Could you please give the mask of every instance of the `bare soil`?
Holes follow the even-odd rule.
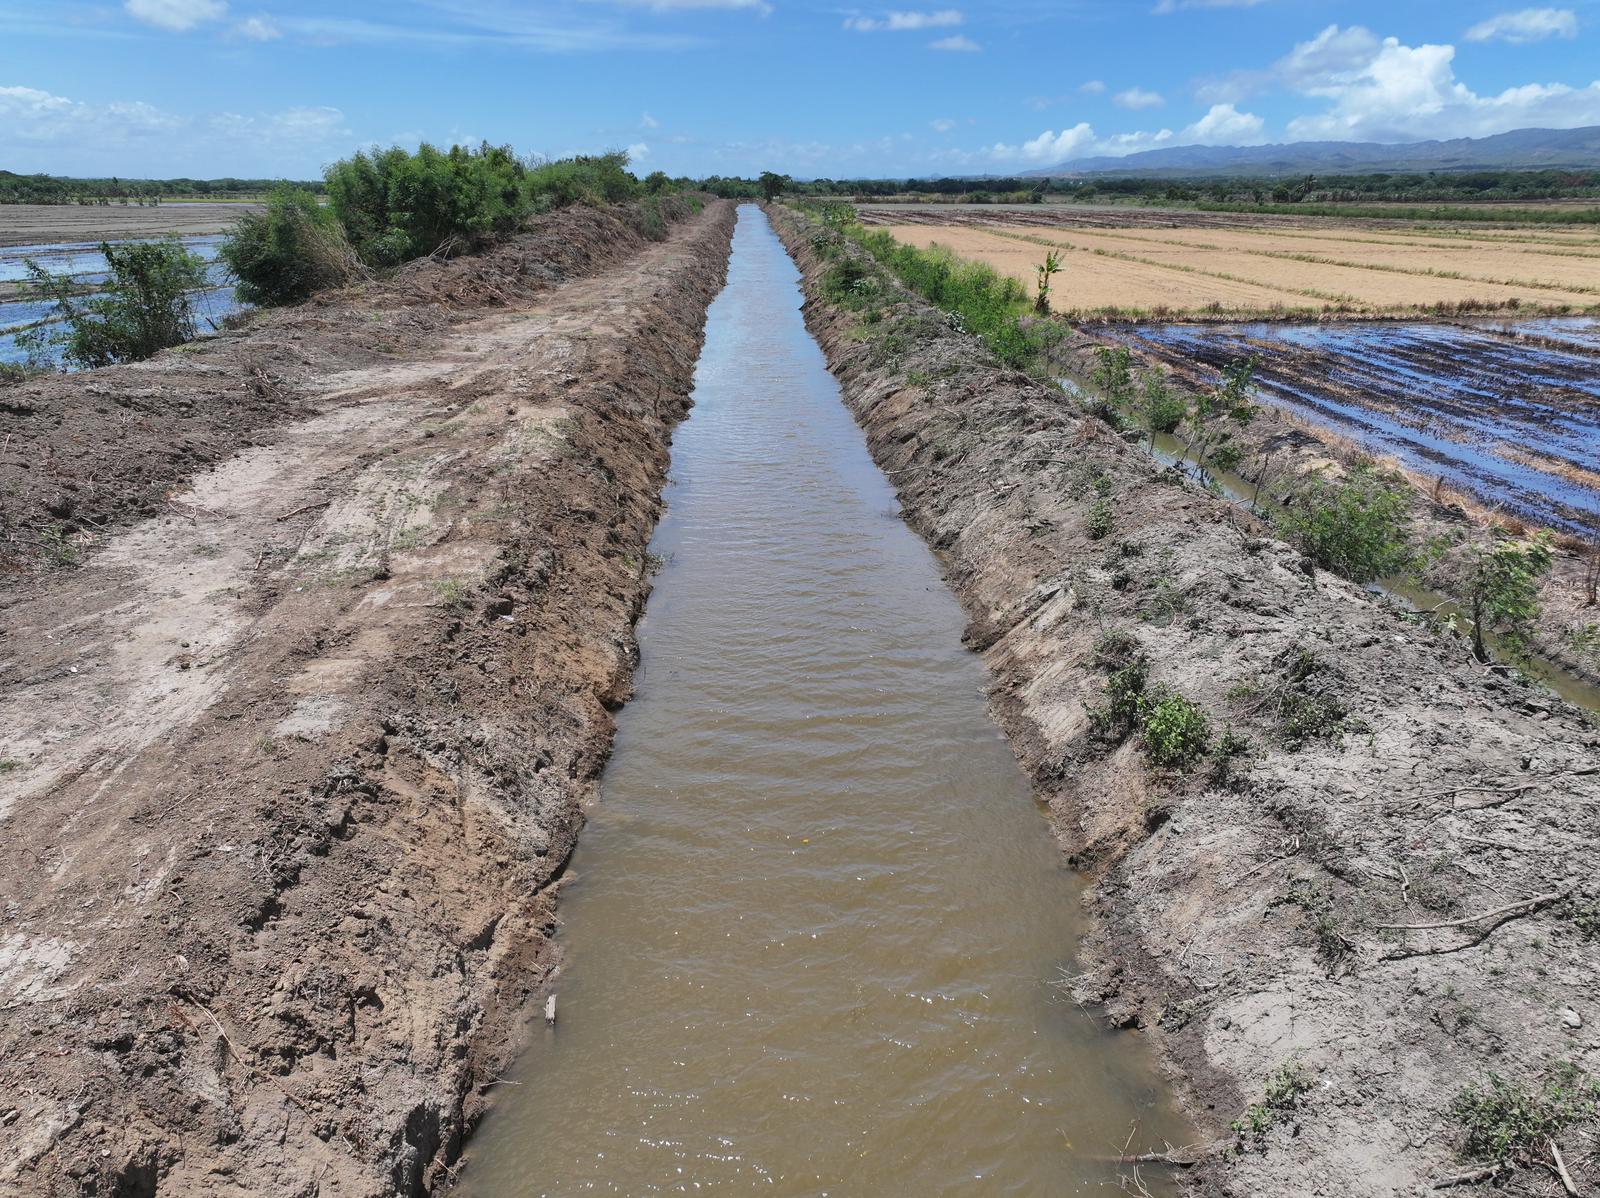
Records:
[[[1564,1063],[1600,1075],[1596,862],[1600,857],[1600,734],[1579,710],[1481,671],[1448,641],[1342,580],[1316,571],[1251,519],[1079,413],[1056,388],[996,367],[983,349],[918,299],[895,292],[879,326],[898,335],[891,355],[851,313],[826,302],[809,226],[791,212],[774,217],[806,274],[808,320],[911,521],[941,556],[993,678],[992,706],[1053,814],[1064,846],[1094,881],[1088,899],[1098,919],[1075,990],[1118,1026],[1137,1026],[1156,1041],[1207,1140],[1185,1182],[1199,1192],[1234,1195],[1387,1195],[1425,1192],[1468,1167],[1449,1107],[1461,1088],[1493,1071],[1530,1086]],[[1249,747],[1225,768],[1157,769],[1134,735],[1106,733],[1092,719],[1113,664],[1095,646],[1112,629],[1129,632],[1150,661],[1150,680],[1201,705],[1213,729],[1248,737]],[[1564,1130],[1560,1142],[1578,1187],[1593,1188],[1600,1176],[1593,1122]],[[1332,718],[1297,745],[1281,715],[1310,693],[1292,680],[1303,670]],[[1500,1181],[1516,1193],[1560,1194],[1555,1171],[1530,1163]],[[1281,1107],[1267,1106],[1268,1081],[1283,1068],[1302,1070],[1309,1087]],[[1259,1135],[1230,1128],[1255,1104],[1265,1118]],[[1092,518],[1101,499],[1113,526],[1101,536]]]
[[[60,242],[91,242],[171,235],[188,236],[220,233],[229,229],[240,216],[263,207],[259,204],[193,202],[142,207],[135,205],[0,205],[0,246],[39,245]]]
[[[650,586],[646,558],[673,425],[684,413],[707,306],[724,275],[734,208],[722,202],[680,220],[654,245],[627,212],[564,211],[483,258],[420,265],[393,281],[255,318],[250,327],[141,365],[28,383],[0,393],[11,580],[0,596],[0,875],[8,879],[0,931],[0,1192],[34,1195],[425,1195],[443,1183],[525,1031],[528,1002],[553,966],[554,897],[635,666],[633,627]]]

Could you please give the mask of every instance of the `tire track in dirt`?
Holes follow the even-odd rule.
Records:
[[[612,269],[449,327],[415,359],[307,375],[296,396],[306,415],[196,477],[162,514],[116,535],[78,571],[42,576],[9,599],[0,692],[5,811],[0,870],[9,880],[0,946],[0,1113],[14,1151],[0,1162],[0,1188],[28,1194],[427,1194],[443,1180],[522,1035],[524,1004],[550,970],[555,884],[591,798],[635,660],[632,629],[650,585],[646,559],[673,424],[683,415],[707,306],[723,279],[734,208],[718,203]],[[454,281],[471,282],[470,263],[451,266]]]

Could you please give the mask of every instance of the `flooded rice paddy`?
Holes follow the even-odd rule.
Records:
[[[1257,383],[1263,398],[1380,454],[1487,506],[1552,528],[1582,535],[1600,531],[1600,321],[1584,316],[1523,321],[1185,324],[1102,326],[1096,332],[1146,352],[1195,386],[1210,383],[1223,366],[1253,354],[1258,358]]]
[[[21,284],[28,278],[24,260],[31,259],[53,274],[70,274],[74,280],[91,288],[81,299],[92,298],[92,284],[104,282],[107,276],[105,260],[97,242],[60,242],[44,244],[0,247],[0,363],[25,361],[26,349],[17,343],[17,334],[54,318],[54,303],[22,298]],[[195,296],[195,313],[202,333],[220,326],[222,318],[241,309],[224,266],[217,257],[223,235],[186,236],[180,239],[187,249],[206,260],[209,287]],[[59,353],[46,357],[51,365],[60,365]]]
[[[982,664],[959,646],[964,617],[927,549],[906,527],[801,318],[797,271],[756,208],[741,213],[727,288],[712,307],[689,420],[676,434],[669,509],[652,547],[664,562],[642,627],[638,695],[622,712],[615,754],[563,889],[558,1022],[535,1037],[470,1150],[462,1190],[473,1198],[573,1194],[1032,1195],[1115,1191],[1121,1146],[1183,1142],[1188,1134],[1135,1033],[1108,1033],[1050,983],[1071,967],[1080,927],[1079,890],[1007,745],[986,715]]]

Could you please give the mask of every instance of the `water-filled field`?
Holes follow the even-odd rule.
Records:
[[[1600,320],[1576,317],[1527,321],[1399,322],[1107,325],[1096,331],[1151,355],[1193,385],[1204,385],[1229,363],[1255,354],[1261,397],[1386,456],[1428,479],[1444,478],[1446,485],[1487,505],[1552,528],[1590,534],[1600,531]]]
[[[0,247],[0,362],[23,362],[27,353],[17,342],[17,334],[53,317],[54,303],[22,298],[19,286],[28,278],[24,260],[31,259],[53,274],[70,274],[78,282],[91,285],[106,279],[106,262],[95,242],[59,242],[42,244]],[[206,260],[209,288],[197,294],[194,304],[201,332],[213,331],[225,316],[240,309],[231,282],[217,257],[221,234],[182,237],[183,245]],[[59,363],[58,354],[48,360]]]

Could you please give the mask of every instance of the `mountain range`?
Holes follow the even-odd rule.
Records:
[[[1490,136],[1398,144],[1366,142],[1316,141],[1254,146],[1183,146],[1144,151],[1121,157],[1085,157],[1027,173],[1034,177],[1101,175],[1167,175],[1171,176],[1244,175],[1279,176],[1309,173],[1340,174],[1421,171],[1449,172],[1482,169],[1600,168],[1600,125],[1573,129],[1523,129]]]

